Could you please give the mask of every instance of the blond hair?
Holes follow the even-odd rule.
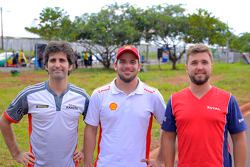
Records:
[[[205,44],[197,43],[199,44],[195,44],[189,47],[187,51],[187,58],[186,63],[187,65],[190,55],[200,53],[204,53],[204,52],[209,54],[209,56],[212,62],[213,60],[213,56],[211,51]]]

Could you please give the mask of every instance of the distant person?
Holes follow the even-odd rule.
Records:
[[[85,91],[73,85],[68,82],[68,76],[73,69],[74,57],[74,53],[70,45],[65,42],[49,42],[45,49],[44,56],[44,60],[45,68],[48,73],[48,81],[43,82],[35,85],[29,86],[19,93],[6,110],[0,120],[0,127],[6,144],[13,158],[19,163],[23,164],[24,166],[33,165],[36,167],[40,166],[47,167],[71,167],[76,166],[79,161],[83,159],[83,151],[77,151],[78,135],[78,122],[80,115],[85,115],[88,105],[89,97]],[[14,133],[11,127],[11,123],[17,123],[22,119],[24,115],[28,115],[29,119],[30,151],[26,152],[21,151],[15,139]]]
[[[146,167],[146,164],[141,162],[141,158],[148,158],[150,146],[150,139],[153,117],[161,124],[164,118],[165,104],[163,97],[158,90],[143,83],[137,76],[141,68],[140,57],[137,49],[133,46],[128,45],[119,48],[114,66],[117,76],[112,82],[95,90],[91,97],[89,106],[85,121],[86,125],[84,135],[84,163],[85,167],[93,167],[93,155],[96,144],[96,139],[98,126],[100,125],[100,136],[98,144],[98,153],[95,166],[100,167]]]
[[[23,67],[27,66],[26,65],[25,56],[23,49],[21,49],[19,53],[18,64],[19,64]]]
[[[176,135],[178,140],[178,167],[232,167],[232,160],[229,147],[228,138],[228,132],[230,133],[233,143],[234,167],[246,167],[247,157],[247,144],[245,131],[247,126],[241,113],[237,102],[234,96],[229,93],[210,84],[209,79],[211,75],[213,59],[210,49],[205,44],[195,44],[188,49],[187,52],[186,71],[190,79],[190,86],[172,95],[168,102],[165,116],[167,116],[162,125],[162,132],[160,148],[160,153],[156,161],[152,160],[146,161],[148,163],[148,167],[159,167],[164,165],[170,167],[174,167],[175,147]]]
[[[85,51],[84,54],[84,65],[86,69],[88,65],[88,63],[89,55],[87,51]]]
[[[44,67],[43,64],[43,51],[42,50],[38,50],[38,60],[37,58],[38,62],[38,66],[39,68],[43,68]]]
[[[17,67],[18,62],[18,58],[14,50],[12,52],[11,58],[12,56],[12,65],[16,67]]]
[[[92,68],[92,64],[93,60],[92,54],[90,54],[88,58],[88,62],[90,67]]]
[[[78,60],[81,56],[80,55],[76,50],[74,53],[75,58],[74,63],[75,65],[75,69],[78,69]]]

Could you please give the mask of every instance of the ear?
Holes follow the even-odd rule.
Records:
[[[47,65],[44,65],[44,68],[47,72],[48,70],[48,69]]]
[[[188,67],[186,63],[185,66],[185,71],[188,72]]]
[[[117,63],[114,63],[113,66],[115,71],[117,71]]]
[[[142,64],[140,62],[138,65],[138,72],[140,72],[142,67]]]
[[[69,65],[69,70],[70,72],[73,68],[73,64]]]

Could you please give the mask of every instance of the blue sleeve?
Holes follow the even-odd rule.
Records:
[[[238,133],[243,131],[246,130],[247,127],[241,112],[239,108],[238,104],[234,96],[231,96],[230,99],[228,106],[227,122],[228,126],[228,130],[230,133],[231,134]]]
[[[161,130],[175,132],[176,130],[176,123],[175,118],[173,114],[172,109],[171,99],[169,99],[166,110],[165,114],[165,118],[164,120],[161,128],[163,129]]]
[[[6,114],[10,117],[12,121],[17,122],[18,122],[22,119],[23,115],[27,114],[28,112],[28,107],[27,96],[24,92],[23,90],[22,92],[18,94],[18,95],[12,102],[7,109]]]

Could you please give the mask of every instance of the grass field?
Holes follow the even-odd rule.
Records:
[[[228,91],[235,95],[240,105],[250,101],[250,65],[240,64],[215,64],[212,78],[211,80],[212,84]],[[146,66],[146,72],[139,73],[141,80],[152,86],[157,87],[164,97],[166,102],[171,94],[187,86],[188,84],[188,79],[184,69],[184,65],[178,65],[178,70],[172,72],[170,65],[162,65],[161,70],[156,66]],[[33,84],[47,80],[47,73],[44,71],[24,71],[18,76],[14,77],[8,72],[0,72],[0,101],[1,99],[0,108],[0,115],[6,109],[18,92],[27,86]],[[113,80],[116,74],[113,70],[95,69],[77,69],[70,77],[70,82],[85,89],[90,95],[94,89]],[[28,122],[26,115],[19,123],[13,125],[17,140],[21,149],[24,150],[28,150],[29,146],[28,141],[28,132],[27,128]],[[4,143],[2,136],[0,136],[0,167],[12,167],[21,166],[13,161]],[[153,140],[157,140],[159,136],[159,125],[155,123],[152,132]],[[80,122],[79,133],[79,147],[81,148],[82,144],[82,140],[84,123]]]

